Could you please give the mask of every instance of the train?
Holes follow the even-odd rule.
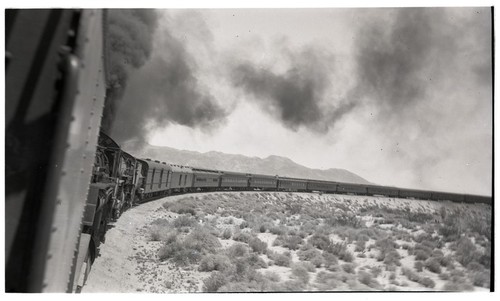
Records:
[[[179,165],[148,158],[137,158],[124,150],[108,135],[99,129],[106,104],[107,77],[105,28],[106,10],[50,9],[24,10],[6,9],[6,145],[5,226],[6,292],[79,292],[84,285],[99,251],[100,244],[105,243],[105,234],[109,224],[130,207],[152,200],[178,193],[213,191],[273,191],[310,192],[381,196],[401,198],[492,204],[491,197],[319,180],[229,171]]]

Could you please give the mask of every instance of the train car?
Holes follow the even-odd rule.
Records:
[[[431,192],[427,191],[410,189],[398,189],[399,191],[399,197],[404,198],[412,198],[417,199],[430,200],[431,198]]]
[[[97,216],[102,216],[106,200],[95,198],[89,201],[94,191],[89,190],[105,97],[106,79],[103,26],[105,16],[102,10],[20,9],[6,9],[5,14],[5,255],[5,291],[10,292],[72,292],[80,281],[84,281],[91,265],[83,264],[93,261],[95,252],[92,242],[100,229],[92,227]],[[94,210],[87,210],[89,204]]]
[[[249,186],[249,179],[250,179],[249,175],[245,173],[233,172],[232,172],[225,171],[221,172],[221,180],[220,187],[223,188],[232,188],[239,189],[248,188]]]
[[[288,191],[306,191],[307,189],[307,180],[302,179],[279,177],[278,182],[278,188],[279,190]]]
[[[171,166],[165,163],[158,161],[153,161],[150,159],[143,159],[145,160],[138,159],[141,165],[142,174],[144,178],[140,191],[140,200],[144,201],[152,198],[164,196],[168,195],[170,192],[169,190],[170,186],[172,170]]]
[[[340,193],[362,195],[366,195],[367,193],[367,189],[366,185],[359,184],[343,183],[338,183],[337,188],[337,192]]]
[[[218,189],[220,186],[220,175],[221,175],[219,171],[206,169],[192,168],[193,176],[193,180],[192,185],[193,189],[201,190],[212,189]]]
[[[467,195],[467,194],[464,196],[465,202],[470,203],[481,203],[489,205],[491,205],[491,197],[475,195]]]
[[[249,187],[251,188],[264,190],[269,189],[277,189],[278,180],[277,176],[264,175],[256,174],[249,174]]]
[[[367,194],[374,196],[378,195],[382,196],[391,197],[398,197],[399,195],[399,191],[397,188],[393,187],[372,186],[367,186],[366,188],[367,190]]]
[[[171,164],[172,174],[170,188],[172,191],[179,192],[188,191],[192,187],[193,177],[193,170],[189,167],[179,165]]]
[[[442,192],[432,192],[431,195],[431,199],[434,200],[446,200],[454,202],[465,202],[465,195],[452,193]]]
[[[336,192],[337,190],[337,185],[339,185],[335,182],[324,181],[316,180],[308,180],[307,183],[307,190],[310,191],[320,191],[328,193]]]

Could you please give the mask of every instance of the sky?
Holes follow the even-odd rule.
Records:
[[[489,8],[334,8],[315,9],[241,9],[167,10],[157,11],[157,20],[141,17],[152,29],[149,34],[137,34],[138,40],[149,45],[141,55],[145,58],[130,73],[123,87],[123,97],[117,107],[111,135],[121,142],[131,139],[141,139],[149,144],[203,152],[214,151],[265,158],[270,155],[284,156],[311,168],[344,168],[380,185],[491,195],[492,141],[491,17]]]

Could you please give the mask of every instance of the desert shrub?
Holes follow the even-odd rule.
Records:
[[[338,258],[347,262],[351,262],[354,260],[354,256],[351,252],[347,250],[347,245],[344,243],[332,243],[328,245],[328,246],[325,250],[325,252],[327,252],[337,256]]]
[[[441,265],[441,266],[450,268],[454,266],[453,265],[454,260],[452,256],[451,255],[447,255],[440,258],[439,257],[439,261]]]
[[[296,264],[292,266],[292,275],[296,277],[300,282],[304,284],[304,285],[308,283],[310,278],[309,274],[307,270],[304,266],[299,264]]]
[[[430,256],[430,254],[426,252],[427,251],[420,249],[414,250],[415,260],[427,260]]]
[[[278,235],[282,235],[286,233],[287,228],[281,225],[274,225],[268,230],[273,234]]]
[[[477,256],[477,250],[475,246],[470,240],[469,238],[463,237],[461,239],[456,242],[456,249],[455,256],[456,260],[460,263],[465,267],[468,263],[473,261]]]
[[[266,252],[267,248],[267,243],[266,243],[262,241],[258,238],[256,237],[252,237],[249,241],[248,243],[253,252],[255,252],[259,254],[263,254]]]
[[[355,272],[355,265],[351,263],[347,263],[342,265],[341,264],[342,269],[346,272],[352,274],[356,273]]]
[[[174,212],[180,214],[189,214],[193,216],[197,215],[195,211],[196,205],[193,199],[183,199],[176,202],[167,202],[163,204],[163,207],[169,211]]]
[[[382,270],[379,266],[374,266],[372,267],[371,268],[371,272],[373,276],[374,277],[376,278],[381,274]]]
[[[170,259],[177,265],[183,266],[195,263],[199,261],[202,256],[200,252],[194,251],[192,250],[183,243],[176,240],[175,242],[167,243],[160,248],[158,252],[158,256],[161,261],[165,260]]]
[[[217,237],[204,228],[199,227],[195,230],[197,231],[193,231],[185,237],[184,243],[191,249],[197,251],[201,253],[215,253],[221,246],[221,245]]]
[[[239,227],[241,228],[239,229],[244,229],[249,227],[249,223],[246,221],[242,221],[244,222],[240,223]]]
[[[486,288],[490,288],[490,271],[488,270],[484,270],[486,271],[477,271],[472,274],[472,280],[474,285]]]
[[[424,265],[422,261],[415,261],[414,266],[415,270],[418,272],[422,272],[423,270]]]
[[[170,228],[166,227],[167,226],[152,225],[150,229],[149,235],[150,237],[150,241],[162,241],[166,239],[170,234],[171,232]]]
[[[401,273],[408,278],[408,280],[415,282],[419,282],[421,278],[421,277],[412,271],[411,269],[405,267],[401,269]]]
[[[338,265],[338,260],[337,256],[327,252],[324,252],[322,255],[324,262],[325,268],[329,269],[333,268],[337,269],[336,268]]]
[[[425,268],[432,272],[437,274],[441,273],[441,266],[439,260],[436,258],[432,257],[427,260],[426,260],[424,264]]]
[[[393,265],[400,266],[401,264],[399,260],[400,258],[400,256],[397,250],[392,250],[385,254],[384,263],[387,265]]]
[[[180,215],[173,221],[173,225],[175,228],[190,227],[194,227],[196,224],[197,226],[197,221],[194,217],[187,215]]]
[[[258,255],[255,253],[250,253],[246,258],[247,261],[252,268],[257,268],[255,269],[262,268],[267,268],[268,266],[266,262]]]
[[[355,228],[360,228],[363,224],[362,220],[356,216],[352,214],[344,214],[340,215],[334,215],[329,217],[325,219],[325,224],[326,224],[333,227],[344,226]]]
[[[439,273],[439,278],[442,280],[448,280],[450,279],[450,275],[447,273],[441,273],[440,275]]]
[[[395,280],[396,278],[396,273],[392,272],[389,277],[389,280]]]
[[[219,271],[223,271],[229,268],[231,264],[230,263],[230,259],[225,255],[213,254],[209,254],[202,257],[198,270],[208,272],[216,270]]]
[[[480,271],[484,270],[484,267],[476,261],[474,261],[470,262],[467,266],[467,270],[472,271]]]
[[[233,235],[233,240],[240,242],[248,243],[252,237],[252,235],[250,233],[246,232],[238,232]]]
[[[287,248],[291,250],[295,250],[299,249],[300,244],[302,244],[303,240],[300,236],[296,235],[291,235],[285,234],[283,235],[279,235],[275,240],[272,245],[278,246],[282,246]]]
[[[474,289],[473,285],[463,278],[454,277],[452,276],[450,281],[449,281],[443,286],[443,290],[448,291],[471,291]]]
[[[321,254],[322,253],[315,248],[313,247],[309,248],[306,244],[306,247],[301,248],[297,253],[298,256],[301,261],[309,261],[313,258]]]
[[[380,288],[380,285],[377,280],[373,279],[373,275],[364,271],[360,271],[358,274],[358,281],[372,288]]]
[[[364,251],[366,243],[366,241],[362,240],[358,240],[357,242],[356,240],[356,245],[355,250],[356,252],[360,252]]]
[[[231,260],[238,258],[246,257],[248,254],[248,249],[246,245],[239,243],[235,243],[225,250],[228,256]]]
[[[232,232],[230,228],[226,228],[223,232],[222,237],[224,239],[230,239],[232,235]]]
[[[272,282],[280,282],[281,279],[280,278],[279,274],[275,273],[277,272],[266,271],[264,275],[266,279]]]
[[[433,288],[435,287],[435,283],[431,278],[427,277],[424,277],[420,279],[419,283],[425,287],[429,288]]]
[[[313,265],[318,268],[321,267],[324,262],[323,255],[322,257],[320,253],[309,260],[309,262]],[[334,256],[333,254],[332,256]]]
[[[202,282],[204,283],[203,290],[205,292],[216,292],[223,286],[228,283],[228,279],[220,272],[212,272],[210,276]]]
[[[276,265],[281,266],[287,267],[290,266],[291,257],[288,252],[287,254],[286,252],[282,254],[271,251],[268,250],[267,255]]]
[[[331,243],[329,238],[328,236],[324,234],[320,234],[316,233],[308,239],[308,243],[321,250],[326,250]]]

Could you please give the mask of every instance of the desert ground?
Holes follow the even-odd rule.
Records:
[[[491,207],[486,205],[347,195],[276,192],[213,192],[178,195],[146,203],[130,209],[111,225],[82,292],[137,292],[160,293],[203,292],[235,292],[344,291],[490,291],[491,230]]]

